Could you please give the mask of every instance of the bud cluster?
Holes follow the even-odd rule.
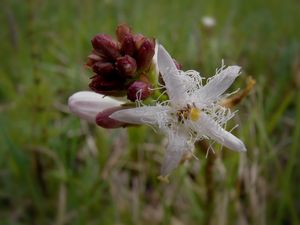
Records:
[[[98,93],[110,96],[123,96],[127,94],[128,99],[132,101],[145,99],[150,96],[150,84],[148,81],[148,75],[149,71],[155,51],[155,40],[147,38],[141,34],[133,34],[131,30],[127,25],[122,24],[117,27],[116,32],[117,41],[110,36],[105,34],[98,34],[91,40],[93,48],[92,52],[88,57],[87,66],[93,70],[94,74],[90,83],[89,86],[92,90]]]

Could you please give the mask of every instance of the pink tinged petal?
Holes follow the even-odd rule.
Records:
[[[162,45],[159,45],[158,50],[158,54],[157,59],[158,63],[158,67],[166,86],[168,96],[172,102],[181,106],[183,106],[186,104],[187,94],[182,83],[180,75],[174,62],[172,58]]]
[[[205,86],[201,88],[197,91],[191,96],[192,100],[196,103],[199,102],[208,104],[214,101],[218,100],[219,97],[231,86],[235,79],[239,76],[239,72],[241,68],[242,67],[236,66],[229,66],[218,74],[213,77]]]
[[[224,129],[220,126],[212,119],[206,114],[203,111],[200,115],[199,119],[195,124],[195,122],[190,126],[195,126],[197,132],[201,134],[205,135],[223,145],[229,149],[234,150],[232,151],[245,152],[246,148],[243,142],[229,132]]]
[[[159,123],[160,117],[168,111],[168,107],[164,106],[147,106],[143,107],[135,108],[121,110],[113,113],[110,117],[112,119],[131,124],[143,124],[156,125]]]
[[[176,169],[180,162],[184,153],[187,151],[192,151],[193,147],[189,144],[188,143],[187,137],[175,134],[171,134],[170,136],[169,134],[169,143],[168,143],[165,155],[164,161],[162,165],[161,171],[161,175],[164,177],[169,175],[174,169]]]
[[[130,125],[127,123],[121,122],[117,120],[111,119],[110,116],[113,113],[120,110],[122,110],[125,108],[122,106],[115,106],[117,107],[112,107],[107,109],[103,111],[98,113],[95,120],[97,124],[98,125],[104,128],[108,128],[108,129],[124,127]]]
[[[119,101],[103,95],[92,92],[86,91],[81,91],[83,92],[78,92],[69,97],[68,104],[70,111],[81,118],[93,123],[95,123],[95,120],[98,113],[112,107],[120,106],[123,102]]]

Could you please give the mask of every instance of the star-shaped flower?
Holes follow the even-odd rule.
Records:
[[[223,93],[229,88],[239,74],[240,67],[236,66],[222,67],[215,76],[209,79],[205,86],[202,85],[202,79],[198,73],[192,70],[184,72],[177,69],[171,57],[165,49],[160,45],[158,49],[157,61],[159,70],[162,76],[169,99],[167,102],[157,103],[153,106],[145,106],[117,111],[111,114],[110,118],[123,122],[134,124],[146,124],[157,127],[168,136],[168,142],[165,159],[162,166],[161,175],[165,176],[169,175],[172,170],[176,168],[185,153],[193,150],[195,141],[205,139],[212,139],[232,150],[240,152],[247,151],[242,141],[223,128],[224,124],[235,115],[229,110],[219,105],[219,101],[222,97]]]

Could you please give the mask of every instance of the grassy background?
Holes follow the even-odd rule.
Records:
[[[167,0],[137,1],[108,0],[104,1],[88,0],[61,1],[55,0],[5,0],[1,2],[0,17],[0,217],[0,224],[174,224],[300,224],[300,189],[298,185],[300,178],[300,89],[300,3],[296,0],[241,1]],[[252,75],[257,81],[256,88],[239,107],[239,116],[234,120],[241,125],[235,133],[245,142],[248,149],[246,155],[227,151],[217,151],[215,162],[211,167],[207,166],[212,156],[207,158],[200,152],[195,152],[200,160],[192,160],[175,171],[168,185],[157,180],[166,140],[147,127],[111,130],[106,130],[84,122],[69,114],[66,103],[69,95],[80,90],[86,90],[90,74],[83,65],[91,49],[90,38],[98,32],[113,34],[115,27],[120,22],[127,22],[134,30],[157,38],[186,69],[195,68],[205,75],[214,74],[215,68],[221,66],[221,58],[228,64],[240,64],[243,68],[243,75],[235,82],[236,87],[244,87],[247,75]],[[207,32],[201,24],[201,18],[206,15],[213,16],[218,21],[213,31]]]

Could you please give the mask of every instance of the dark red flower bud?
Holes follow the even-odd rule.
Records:
[[[98,55],[94,53],[92,53],[88,56],[88,60],[89,59],[96,61],[103,61],[103,59]]]
[[[104,62],[96,62],[92,67],[93,71],[99,75],[104,75],[102,76],[108,75],[114,72],[114,67],[112,63]]]
[[[91,68],[95,63],[99,61],[103,61],[103,58],[98,55],[94,53],[93,53],[89,55],[87,59],[87,61],[85,65],[89,68]]]
[[[116,67],[119,71],[121,76],[126,77],[134,77],[137,67],[136,60],[128,55],[124,55],[126,56],[120,57],[118,58],[116,62]]]
[[[88,59],[85,65],[87,68],[91,68],[94,64],[96,61],[92,60],[93,59]]]
[[[146,38],[145,37],[144,35],[140,34],[135,34],[133,37],[135,44],[137,49],[139,49],[142,44]]]
[[[135,56],[133,55],[136,53],[137,49],[135,44],[134,39],[132,35],[129,35],[125,36],[122,42],[121,47],[121,53],[125,55]]]
[[[137,57],[137,58],[138,69],[141,71],[148,69],[152,61],[155,51],[155,46],[154,41],[147,39],[145,39],[138,50]]]
[[[96,92],[104,95],[117,96],[124,96],[125,92],[124,94],[125,86],[124,81],[122,78],[114,79],[108,79],[102,76],[96,75],[95,75],[89,85],[90,89]]]
[[[180,70],[182,69],[182,65],[179,63],[173,58],[173,62],[174,62],[177,69]]]
[[[120,56],[120,54],[118,46],[116,42],[108,35],[102,34],[98,34],[91,41],[93,46],[96,51],[105,57],[109,59],[107,60],[113,60],[113,61]]]
[[[127,98],[132,101],[139,100],[143,100],[150,96],[151,92],[150,88],[150,84],[142,81],[134,81],[129,87],[127,91]]]
[[[124,24],[121,24],[117,26],[116,31],[116,35],[119,42],[122,43],[125,36],[130,35],[131,33],[131,29],[128,25]]]
[[[116,106],[118,107],[113,107],[105,110],[97,114],[96,119],[96,124],[104,128],[115,128],[124,127],[129,124],[122,122],[121,122],[117,120],[111,119],[109,116],[113,113],[120,110],[125,109],[125,108],[121,106]]]

